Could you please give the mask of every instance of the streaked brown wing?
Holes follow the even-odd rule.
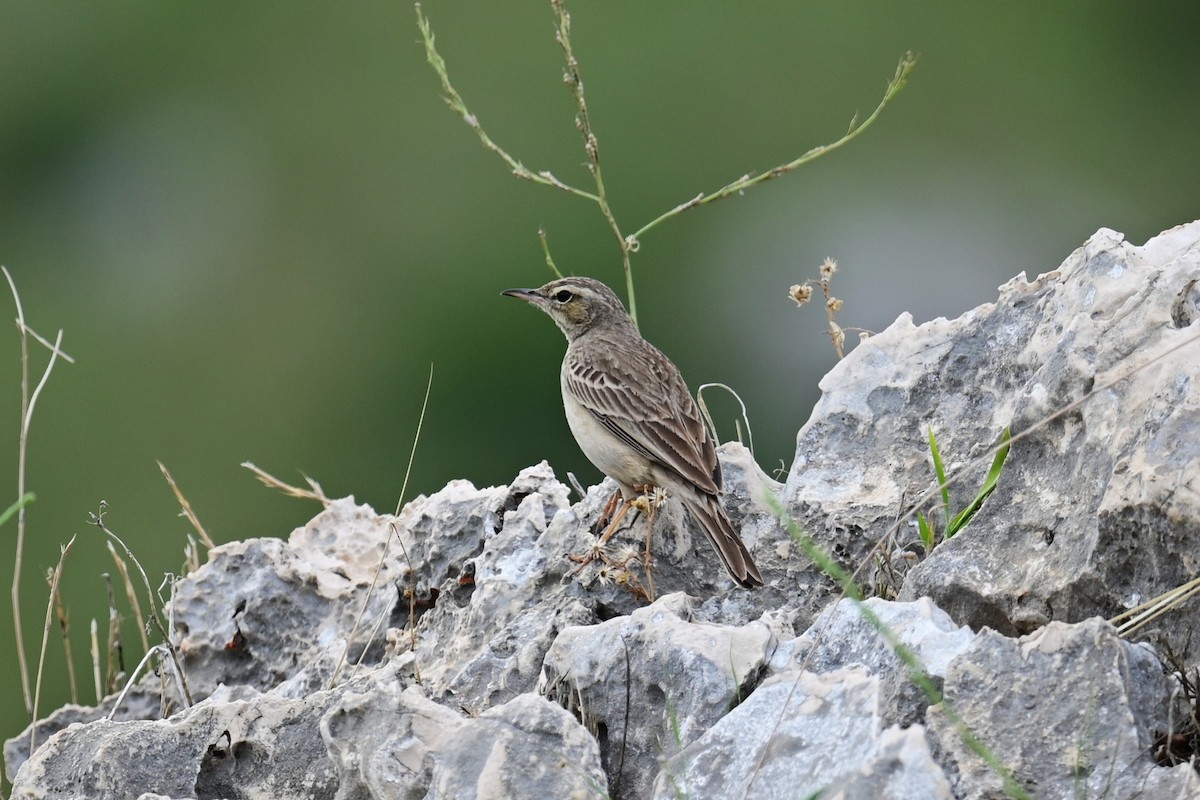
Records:
[[[625,345],[620,358],[615,357],[615,350],[601,340],[589,342],[587,365],[574,353],[568,354],[564,379],[579,402],[610,430],[652,461],[672,471],[705,493],[716,495],[721,490],[721,474],[715,451],[697,407],[676,367],[658,349],[641,339],[635,349]]]

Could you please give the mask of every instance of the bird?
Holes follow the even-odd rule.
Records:
[[[722,474],[715,448],[697,406],[678,368],[664,353],[643,338],[617,295],[601,281],[584,277],[564,277],[534,289],[508,289],[501,294],[526,301],[547,314],[563,332],[568,344],[561,368],[561,391],[567,423],[580,449],[595,466],[617,483],[625,503],[609,531],[635,500],[656,486],[678,500],[711,541],[729,576],[743,588],[764,586],[763,576],[721,504]]]

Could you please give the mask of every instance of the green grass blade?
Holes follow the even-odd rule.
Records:
[[[1001,436],[1001,445],[994,456],[993,461],[983,484],[973,501],[953,518],[948,525],[945,538],[949,538],[967,525],[986,499],[996,487],[1009,451],[1010,430],[1006,427]]]
[[[23,507],[37,499],[32,492],[28,492],[1,513],[0,511],[0,525],[2,525]]]
[[[942,498],[946,524],[948,530],[951,518],[950,509],[950,495],[944,466],[932,427],[928,431],[929,445],[935,468],[935,473],[939,484],[939,488]]]
[[[926,554],[932,553],[935,543],[935,533],[931,525],[923,513],[917,511],[918,532]]]

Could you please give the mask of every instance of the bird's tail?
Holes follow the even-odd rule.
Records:
[[[762,575],[741,538],[715,496],[682,497],[685,506],[693,518],[711,540],[725,568],[734,581],[745,588],[763,587],[764,581]]]

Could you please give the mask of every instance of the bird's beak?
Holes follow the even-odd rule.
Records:
[[[530,302],[535,302],[539,297],[534,289],[521,289],[519,288],[506,290],[501,293],[503,295],[518,298]]]

